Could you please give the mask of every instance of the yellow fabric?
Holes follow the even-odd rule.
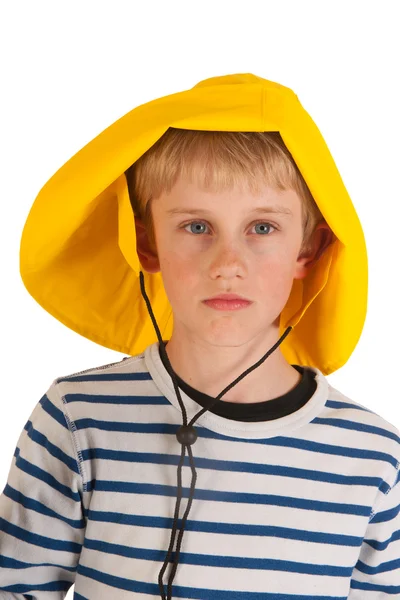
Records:
[[[135,108],[107,128],[63,165],[41,189],[31,208],[23,230],[20,249],[20,273],[26,289],[43,308],[70,329],[101,345],[125,354],[136,355],[158,339],[140,291],[139,272],[141,268],[137,254],[134,217],[129,200],[125,170],[157,141],[169,127],[188,129],[229,131],[279,131],[298,166],[326,221],[338,239],[330,246],[303,280],[294,280],[290,297],[281,314],[280,336],[290,324],[294,328],[279,347],[289,363],[318,367],[325,376],[342,367],[351,355],[360,337],[366,316],[368,277],[367,254],[363,231],[359,219],[330,152],[319,130],[292,89],[249,73],[209,78],[190,89],[154,100]],[[173,327],[173,316],[160,273],[152,274],[143,271],[146,289],[163,339],[169,340]]]

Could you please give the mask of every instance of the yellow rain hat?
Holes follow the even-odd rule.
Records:
[[[226,131],[278,131],[293,157],[325,220],[337,238],[324,252],[304,279],[294,279],[290,296],[280,316],[280,336],[290,325],[294,329],[281,345],[281,350],[289,364],[317,367],[326,376],[345,364],[359,340],[366,317],[368,277],[367,253],[362,226],[330,152],[318,128],[290,88],[249,73],[213,77],[202,81],[190,89],[153,100],[133,109],[102,132],[64,164],[41,189],[32,206],[23,229],[20,248],[20,273],[27,291],[49,313],[73,331],[103,346],[133,356],[158,340],[140,289],[139,271],[143,272],[146,290],[163,340],[170,339],[173,328],[173,316],[160,273],[150,274],[142,269],[137,254],[134,215],[129,197],[125,171],[171,127],[184,129]]]

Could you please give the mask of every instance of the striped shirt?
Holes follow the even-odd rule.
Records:
[[[303,392],[305,377],[316,384],[308,398],[292,410],[263,419],[241,420],[218,414],[222,401],[195,422],[198,438],[192,447],[197,474],[196,488],[183,539],[177,572],[172,587],[172,598],[210,600],[378,600],[400,598],[400,431],[380,416],[334,389],[318,368],[301,367]],[[55,379],[33,410],[17,442],[8,477],[0,499],[0,599],[56,600],[64,598],[74,584],[73,600],[118,600],[159,598],[158,576],[169,546],[177,492],[177,470],[181,449],[175,435],[183,420],[172,381],[160,357],[158,341],[141,354],[113,363]],[[187,455],[182,472],[181,518],[185,512],[190,489],[191,472]],[[201,408],[200,394],[196,398],[181,390],[189,421]],[[162,580],[167,584],[170,564]]]

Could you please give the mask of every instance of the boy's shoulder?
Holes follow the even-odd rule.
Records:
[[[328,397],[325,406],[324,412],[325,422],[346,430],[354,432],[354,440],[360,441],[360,435],[366,443],[366,447],[378,447],[383,451],[388,452],[397,462],[394,468],[399,469],[400,457],[400,429],[381,415],[375,412],[363,404],[346,395],[342,392],[328,383]]]
[[[348,396],[338,389],[333,386],[328,382],[328,398],[326,404],[326,408],[331,408],[336,410],[341,409],[344,411],[350,411],[353,415],[358,414],[352,411],[360,411],[359,414],[367,413],[369,419],[373,422],[391,430],[394,433],[400,434],[400,429],[388,421],[382,416],[366,406],[366,405]]]
[[[94,378],[98,375],[101,380],[100,374],[112,375],[114,373],[129,372],[133,372],[133,373],[142,371],[144,367],[144,352],[143,352],[134,356],[127,356],[117,361],[105,364],[97,365],[84,370],[59,376],[54,379],[53,384],[57,386],[65,382],[72,382],[87,381],[89,376],[94,376]]]

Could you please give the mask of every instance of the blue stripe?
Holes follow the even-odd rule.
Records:
[[[370,414],[377,415],[374,412],[366,407],[349,402],[336,400],[330,400],[328,399],[325,404],[325,406],[329,408],[340,409],[346,408],[354,410],[358,410],[370,413]]]
[[[360,547],[363,538],[349,535],[319,532],[275,526],[232,523],[226,523],[192,520],[188,519],[184,530],[216,534],[254,536],[298,540],[313,543],[318,543],[351,547]],[[117,523],[122,525],[144,527],[159,528],[171,530],[173,525],[173,517],[145,516],[106,511],[97,511],[88,509],[88,519],[93,522]],[[182,519],[178,519],[178,526],[181,526]]]
[[[314,564],[268,558],[253,558],[233,556],[224,556],[207,554],[199,554],[189,553],[181,551],[179,561],[179,563],[201,566],[207,566],[229,568],[234,568],[269,571],[281,571],[291,573],[299,573],[319,576],[340,577],[350,577],[353,570],[353,564],[347,567],[319,564]],[[131,547],[118,544],[109,543],[102,540],[98,541],[85,538],[84,547],[90,549],[110,554],[122,556],[136,559],[153,561],[163,563],[166,556],[166,550],[155,550]],[[171,561],[174,562],[175,558],[175,552],[172,552]]]
[[[186,587],[173,584],[172,589],[173,592],[172,597],[188,598],[199,600],[308,600],[346,600],[347,596],[320,595],[290,594],[271,593],[265,592],[235,591],[215,590],[206,588]],[[78,572],[84,576],[112,587],[138,593],[151,594],[159,597],[160,595],[158,584],[152,583],[151,584],[119,577],[109,575],[95,569],[78,564]],[[166,594],[167,586],[164,581],[164,588]],[[167,580],[165,574],[163,579]]]
[[[370,592],[374,591],[383,593],[389,595],[396,595],[400,594],[400,586],[398,585],[394,586],[390,585],[382,585],[356,581],[357,580],[351,579],[350,589],[364,590]]]
[[[79,474],[79,470],[77,464],[76,459],[71,457],[54,444],[42,433],[33,427],[32,421],[29,419],[24,427],[30,439],[45,449],[45,451],[52,455],[63,463],[74,473]],[[18,445],[13,455],[18,457],[20,451]]]
[[[0,516],[0,530],[10,535],[27,543],[47,549],[58,550],[79,554],[81,551],[82,545],[78,543],[67,540],[68,541],[59,540],[33,533],[9,522]]]
[[[60,591],[67,592],[73,584],[68,581],[59,580],[51,582],[44,584],[39,584],[35,583],[29,584],[24,583],[22,584],[16,584],[2,587],[1,590],[7,592],[18,594],[24,594],[27,592],[35,591],[36,592],[40,591],[47,592]],[[28,598],[35,599],[38,598],[36,594],[34,596],[30,595],[25,596]]]
[[[344,419],[328,418],[315,417],[311,422],[312,423],[334,426],[349,430],[375,434],[395,441],[400,442],[399,436],[395,433],[389,430],[379,427],[359,422],[356,422]]]
[[[364,539],[364,543],[367,544],[376,550],[381,551],[385,550],[389,544],[395,541],[400,540],[400,530],[396,530],[398,531],[393,532],[391,536],[387,540],[380,542],[377,541],[372,539]]]
[[[339,503],[267,494],[246,493],[203,489],[196,488],[193,497],[194,500],[205,500],[214,501],[266,505],[295,508],[315,511],[342,514],[351,514],[361,516],[369,516],[371,511],[371,507],[362,505]],[[111,491],[115,493],[126,493],[145,494],[161,496],[175,497],[177,493],[177,487],[165,485],[144,483],[126,482],[116,482],[105,480],[94,479],[88,483],[88,491]],[[188,498],[190,489],[182,486],[182,498]]]
[[[380,486],[390,489],[389,485],[380,478],[364,476],[354,476],[300,468],[262,463],[256,463],[202,458],[195,456],[195,467],[220,471],[247,473],[253,473],[286,477],[291,477],[297,479],[331,483],[350,486],[358,485],[377,488]],[[93,448],[82,451],[83,460],[101,459],[131,463],[178,466],[180,460],[180,456],[167,454],[113,450],[98,448]],[[189,457],[185,455],[183,466],[190,467]]]
[[[49,562],[34,563],[22,561],[2,555],[0,555],[0,567],[7,569],[25,569],[33,567],[37,568],[41,566],[49,567],[53,568],[62,569],[75,573],[76,571],[76,567],[65,566],[58,563],[53,562],[49,563]],[[1,591],[4,588],[0,588]]]
[[[399,573],[400,565],[400,559],[395,559],[373,567],[359,560],[354,568],[360,572],[371,575],[378,575],[376,574],[391,572],[395,570]]]
[[[40,400],[39,403],[42,407],[44,411],[48,413],[53,419],[66,429],[68,429],[68,425],[64,414],[62,410],[61,410],[52,403],[47,394],[44,394]]]
[[[25,495],[11,486],[10,484],[6,483],[3,493],[15,502],[26,508],[35,512],[41,515],[46,515],[64,522],[73,528],[82,529],[85,527],[85,521],[82,517],[82,520],[70,519],[56,512],[44,504]]]
[[[394,519],[398,516],[400,509],[400,504],[395,507],[391,509],[389,509],[385,511],[376,513],[370,522],[373,523],[380,523],[390,521]]]
[[[16,458],[16,466],[22,471],[41,481],[42,481],[49,485],[53,489],[58,491],[67,497],[77,502],[81,502],[81,498],[79,492],[73,492],[71,488],[61,483],[54,477],[46,471],[27,461],[20,456],[20,450],[17,446],[14,455]]]
[[[152,376],[149,372],[127,373],[99,373],[77,375],[73,375],[62,377],[56,379],[57,384],[63,382],[107,381],[148,381],[152,380]]]
[[[163,396],[113,395],[102,395],[78,393],[66,393],[64,396],[68,404],[76,402],[88,403],[98,405],[109,405],[148,406],[171,406],[171,402],[167,398]]]

